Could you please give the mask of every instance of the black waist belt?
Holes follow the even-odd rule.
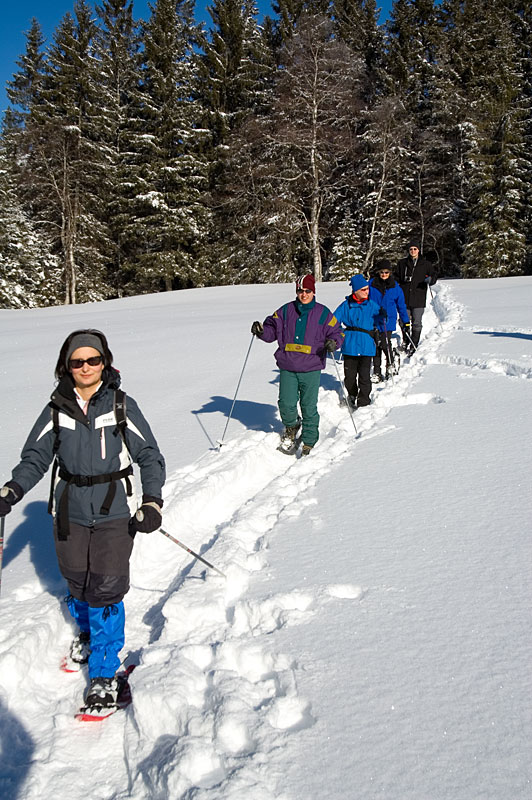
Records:
[[[100,514],[108,515],[116,493],[116,481],[126,478],[126,488],[128,497],[132,495],[132,486],[129,477],[133,472],[133,467],[129,464],[127,468],[112,473],[92,476],[73,475],[61,466],[59,470],[59,477],[66,482],[59,504],[57,512],[57,527],[58,539],[63,541],[67,539],[69,534],[69,486],[74,485],[80,487],[89,487],[102,484],[109,483],[109,488],[100,509]]]
[[[365,333],[372,337],[374,340],[375,338],[375,331],[373,330],[364,329],[360,327],[354,326],[344,326],[346,330],[351,331],[356,331]]]

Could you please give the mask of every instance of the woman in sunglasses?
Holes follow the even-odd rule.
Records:
[[[385,258],[376,262],[374,271],[375,275],[369,282],[369,297],[378,304],[380,309],[377,325],[378,333],[376,344],[376,354],[373,360],[373,369],[372,382],[377,383],[390,378],[397,370],[397,366],[394,362],[394,352],[391,338],[396,329],[398,315],[399,315],[405,337],[410,336],[410,320],[403,293],[392,274],[390,261]],[[385,377],[382,373],[381,366],[383,352],[385,356],[386,366]]]
[[[4,516],[43,476],[54,461],[49,511],[54,515],[54,536],[59,566],[69,588],[68,609],[81,630],[73,643],[67,665],[68,672],[88,661],[90,685],[85,701],[85,709],[102,714],[116,705],[118,689],[115,674],[121,664],[118,654],[124,644],[124,596],[129,588],[129,561],[136,531],[151,532],[160,527],[165,464],[150,428],[135,401],[120,390],[120,374],[112,365],[113,357],[104,334],[96,330],[86,329],[72,332],[61,347],[55,373],[58,382],[50,400],[34,426],[22,451],[20,463],[13,469],[12,478],[0,491],[0,516]],[[131,483],[132,461],[140,466],[143,495],[141,508],[137,510]]]

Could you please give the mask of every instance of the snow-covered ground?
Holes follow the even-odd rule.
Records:
[[[324,373],[320,393],[321,439],[310,457],[297,460],[278,453],[277,377],[272,346],[254,341],[223,447],[217,450],[250,340],[249,325],[292,297],[292,286],[226,287],[187,291],[83,306],[27,311],[0,311],[1,443],[0,481],[8,479],[26,435],[53,387],[52,375],[61,341],[75,327],[99,327],[107,333],[126,391],[136,398],[150,421],[168,462],[164,521],[165,529],[224,571],[226,579],[209,570],[161,535],[137,536],[132,565],[132,588],[126,599],[126,662],[139,664],[132,676],[133,705],[103,723],[81,724],[73,718],[87,682],[85,674],[67,675],[57,668],[74,632],[62,601],[65,590],[55,563],[45,479],[6,519],[0,626],[0,796],[5,800],[43,798],[193,800],[513,800],[532,798],[530,744],[532,727],[531,538],[532,277],[484,281],[442,281],[435,286],[435,309],[427,309],[422,346],[393,382],[374,389],[374,404],[355,413],[358,437],[346,409],[338,405],[338,381],[332,360]],[[334,309],[346,293],[347,284],[319,285],[317,298]]]

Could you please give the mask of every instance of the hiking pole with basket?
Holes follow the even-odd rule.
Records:
[[[414,344],[409,332],[405,330],[404,325],[403,326],[401,330],[402,330],[403,335],[406,335],[415,353],[419,347]],[[410,354],[406,353],[407,357]]]
[[[230,419],[231,419],[237,396],[243,375],[246,367],[250,352],[255,337],[256,336],[252,335],[241,373],[238,382],[232,404],[228,418],[221,439],[217,440],[220,450],[224,443],[224,439],[228,426]]]
[[[386,320],[387,319],[383,318],[384,335],[385,339],[386,347],[387,372],[389,368],[389,373],[392,380],[392,384],[394,384],[394,363],[392,351],[391,346],[391,342],[388,337],[388,333],[386,324]]]

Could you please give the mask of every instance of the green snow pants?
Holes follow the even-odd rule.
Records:
[[[298,406],[298,401],[301,409],[302,427],[302,437],[303,443],[312,446],[316,443],[319,437],[319,416],[317,408],[318,393],[321,375],[321,370],[306,372],[296,372],[285,370],[280,370],[280,379],[278,405],[282,422],[286,427],[297,425],[299,419]]]

